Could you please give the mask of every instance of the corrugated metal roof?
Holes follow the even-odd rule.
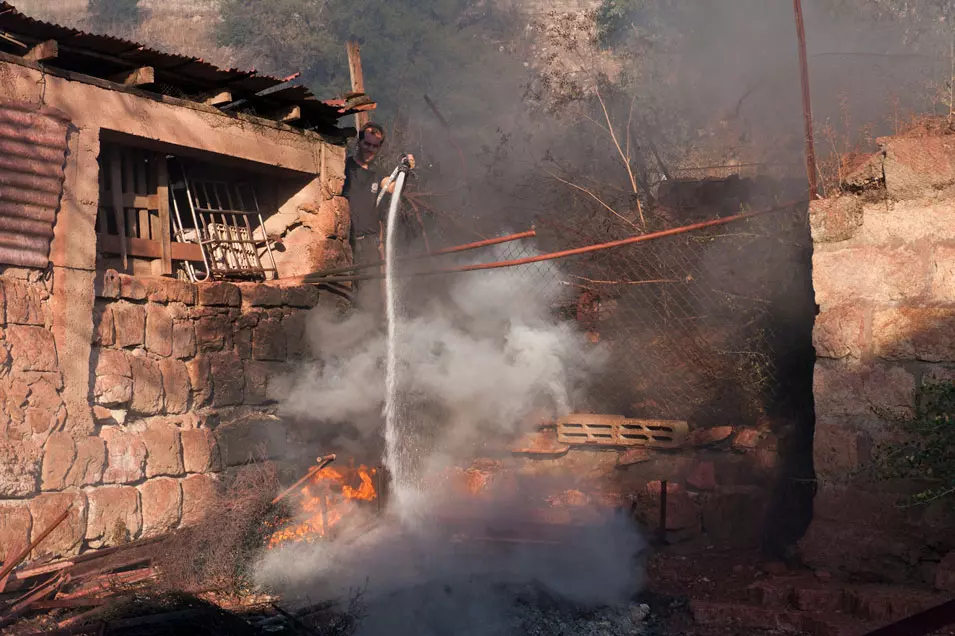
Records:
[[[46,63],[47,67],[68,69],[69,56],[93,56],[103,74],[96,77],[107,77],[120,70],[142,66],[152,66],[157,72],[157,82],[176,86],[185,93],[197,94],[214,90],[232,90],[234,99],[248,99],[252,109],[261,110],[291,106],[300,106],[303,116],[302,125],[326,122],[332,125],[339,119],[354,112],[319,100],[305,86],[297,86],[260,98],[255,98],[254,93],[284,83],[284,79],[259,74],[254,71],[244,71],[234,68],[222,69],[199,58],[157,51],[138,43],[110,36],[87,33],[79,30],[34,19],[22,13],[5,0],[0,0],[0,29],[29,41],[56,40],[61,48],[59,57]]]
[[[52,109],[37,110],[33,104],[0,99],[0,263],[28,267],[46,267],[49,261],[49,253],[56,213],[63,193],[69,122],[65,115]]]

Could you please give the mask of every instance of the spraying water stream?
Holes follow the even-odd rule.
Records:
[[[392,475],[392,487],[398,511],[408,510],[407,501],[413,491],[411,480],[401,443],[399,412],[400,406],[398,367],[398,354],[399,303],[397,285],[395,274],[395,252],[396,222],[401,193],[406,177],[405,171],[399,169],[395,177],[395,188],[392,194],[386,224],[385,257],[385,283],[387,332],[386,395],[384,411],[385,420],[386,464]]]

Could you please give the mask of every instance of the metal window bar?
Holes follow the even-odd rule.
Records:
[[[204,268],[202,272],[190,262],[185,264],[186,271],[192,280],[199,282],[211,279],[238,278],[277,279],[277,270],[273,252],[265,234],[264,222],[254,189],[247,185],[222,181],[192,179],[182,167],[182,180],[172,185],[171,189],[184,193],[193,223],[192,229],[184,226],[178,200],[173,195],[174,227],[178,241],[199,244],[202,253]],[[249,196],[243,196],[243,186]]]

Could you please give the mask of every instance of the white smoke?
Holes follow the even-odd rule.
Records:
[[[440,438],[446,452],[474,441],[475,433],[514,434],[535,409],[543,408],[557,417],[570,411],[575,393],[603,360],[603,352],[587,345],[581,335],[552,317],[551,307],[568,296],[569,288],[561,284],[556,266],[530,266],[465,274],[451,281],[445,290],[437,278],[417,279],[416,289],[402,292],[420,297],[422,288],[436,290],[402,320],[399,358],[403,388],[415,402],[439,409],[443,420]],[[283,409],[287,414],[319,420],[333,428],[347,422],[370,434],[382,424],[380,414],[383,406],[386,341],[379,318],[359,311],[342,316],[319,307],[307,332],[316,361],[296,377]]]
[[[625,602],[642,584],[642,570],[635,559],[644,545],[627,516],[585,505],[574,511],[588,522],[559,530],[573,535],[552,543],[485,541],[496,533],[535,540],[542,531],[536,511],[547,508],[546,498],[571,487],[577,474],[558,478],[524,474],[490,483],[481,498],[462,498],[448,472],[490,452],[499,454],[518,435],[533,430],[540,409],[554,416],[570,412],[589,375],[600,367],[604,355],[573,329],[554,318],[555,306],[573,302],[573,288],[563,285],[558,267],[546,264],[465,274],[453,279],[417,278],[403,283],[404,319],[400,325],[399,361],[403,399],[402,452],[418,477],[414,515],[395,509],[343,530],[337,539],[268,550],[258,569],[258,581],[281,594],[290,606],[346,597],[351,589],[362,588],[367,613],[359,634],[473,634],[483,636],[515,633],[515,590],[533,590],[577,604],[595,606]],[[334,426],[355,425],[370,437],[382,427],[386,343],[380,321],[366,314],[336,315],[318,309],[307,333],[320,360],[297,377],[285,410]],[[388,498],[391,508],[409,499]]]

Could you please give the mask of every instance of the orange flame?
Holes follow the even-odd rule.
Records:
[[[279,530],[272,534],[268,541],[269,549],[290,541],[308,541],[328,536],[329,532],[350,513],[355,511],[357,502],[368,502],[376,500],[378,495],[374,485],[374,476],[377,470],[363,465],[356,469],[326,467],[314,474],[298,492],[301,496],[300,511],[306,519],[302,522]]]

